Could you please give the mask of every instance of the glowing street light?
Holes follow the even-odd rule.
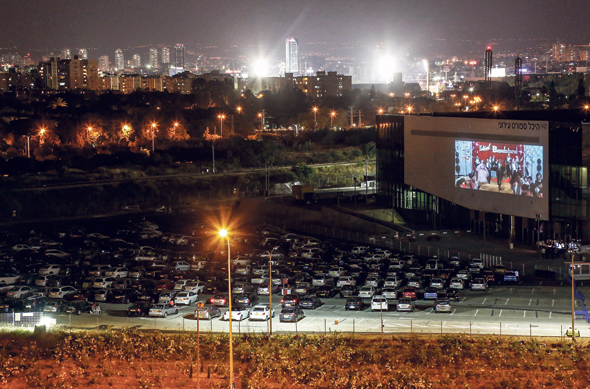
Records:
[[[90,132],[92,131],[92,127],[89,125],[87,128],[87,141],[90,142]]]
[[[223,137],[223,120],[225,119],[225,115],[222,114],[218,115],[218,117],[220,119],[221,125],[221,137]]]
[[[379,114],[383,114],[384,110],[381,108],[379,108],[378,111]]]
[[[407,108],[408,114],[411,114],[412,108],[413,107],[409,106]]]
[[[236,106],[236,110],[240,115],[241,113],[242,107],[240,106]]]
[[[332,111],[330,114],[331,123],[330,128],[333,128],[333,119],[336,115],[336,112]]]
[[[314,127],[317,126],[317,115],[318,109],[317,107],[313,107],[312,109],[314,113]]]
[[[228,234],[227,229],[220,229],[218,233],[220,237],[224,238],[227,242],[228,254],[227,258],[228,264],[227,263],[228,273],[228,287],[229,295],[228,293],[229,300],[228,304],[229,312],[229,342],[230,376],[230,389],[234,387],[234,382],[233,359],[233,345],[232,322],[232,294],[231,281],[231,277],[230,246]]]
[[[262,132],[264,128],[264,111],[261,112],[263,113],[259,113],[258,116],[260,119],[261,124],[260,122],[261,129],[259,130]]]
[[[493,106],[493,109],[496,114],[499,109],[499,107],[497,106]]]
[[[153,122],[151,125],[152,133],[152,153],[154,152],[155,148],[155,142],[154,138],[155,134],[156,123]]]

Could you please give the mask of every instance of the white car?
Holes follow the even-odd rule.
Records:
[[[93,265],[88,272],[89,277],[90,276],[96,276],[96,277],[105,275],[105,272],[109,270],[111,266],[107,265]]]
[[[372,286],[363,286],[359,291],[358,297],[365,298],[372,298],[375,294],[375,288]]]
[[[17,244],[12,247],[12,250],[17,251],[35,251],[33,248],[28,245],[24,244]]]
[[[118,268],[113,268],[106,271],[105,275],[109,277],[120,278],[124,278],[128,277],[129,273],[128,269],[124,267],[116,267]]]
[[[180,291],[184,290],[185,287],[188,282],[191,282],[195,280],[185,279],[181,279],[177,281],[176,281],[174,285],[174,291]]]
[[[379,286],[379,282],[380,282],[379,278],[374,276],[370,276],[369,278],[368,276],[365,282],[365,286],[371,286],[375,287],[375,288]]]
[[[12,299],[19,299],[24,298],[32,294],[33,293],[33,289],[31,287],[27,286],[21,286],[10,290],[6,293],[6,297]]]
[[[271,313],[270,305],[268,304],[259,304],[255,306],[254,306],[251,311],[249,317],[249,321],[260,320],[265,321],[275,317],[275,313],[274,308]]]
[[[260,295],[270,295],[271,290],[269,286],[269,284],[265,283],[264,284],[260,284],[257,289],[257,294]],[[277,285],[273,285],[272,287],[272,291],[273,293],[277,293],[278,291],[278,287]]]
[[[46,250],[45,251],[45,256],[55,257],[60,258],[66,258],[70,257],[70,254],[66,252],[60,250],[54,249],[48,249]]]
[[[202,293],[204,290],[205,285],[201,282],[197,281],[188,281],[184,286],[184,290],[187,291],[191,291],[195,293]]]
[[[77,289],[71,286],[61,286],[63,287],[52,288],[50,289],[48,297],[54,299],[60,299],[64,297],[69,294],[78,292],[77,291]]]
[[[175,304],[185,305],[189,305],[189,306],[198,301],[198,296],[196,293],[187,291],[181,291],[176,295],[175,300]]]
[[[395,260],[390,262],[389,267],[391,269],[403,269],[403,268],[405,264],[403,260]]]
[[[40,275],[42,276],[38,276],[35,280],[35,286],[47,286],[51,278],[50,277],[45,275]]]
[[[250,314],[249,308],[237,306],[232,306],[232,310],[230,311],[229,310],[224,313],[223,320],[225,320],[229,321],[230,313],[231,312],[231,317],[232,321],[240,321],[249,318]]]
[[[382,291],[382,296],[389,300],[393,300],[397,299],[397,290],[393,288],[384,288]]]
[[[101,277],[95,279],[93,284],[93,288],[103,288],[112,287],[114,282],[116,281],[116,279],[111,277]]]
[[[148,239],[156,239],[161,238],[162,234],[162,232],[157,230],[149,229],[147,229],[140,232],[140,238],[145,240]]]
[[[478,258],[472,258],[470,262],[470,266],[476,266],[482,269],[484,268],[484,264],[482,259]]]
[[[402,280],[397,277],[387,277],[384,282],[384,283],[383,287],[398,288],[400,285],[401,287]]]
[[[328,270],[328,276],[335,278],[343,277],[346,273],[346,269],[345,269],[342,267],[335,267]]]
[[[39,269],[38,275],[58,275],[60,271],[61,267],[60,265],[56,264],[50,264]]]
[[[451,279],[449,287],[451,289],[455,289],[460,290],[464,289],[464,284],[463,280],[457,277],[455,277]]]
[[[387,311],[389,307],[388,300],[384,297],[381,295],[374,295],[371,301],[371,311]]]
[[[402,312],[413,312],[415,305],[414,301],[408,298],[403,298],[399,299],[397,304],[396,307],[397,311]]]
[[[4,274],[0,274],[0,285],[12,285],[16,283],[16,282],[20,280],[20,276],[12,273],[2,273]]]
[[[336,286],[339,288],[344,287],[342,286],[346,285],[356,286],[356,279],[353,277],[349,276],[339,277]]]
[[[369,248],[370,247],[364,246],[355,246],[351,251],[352,254],[365,254]]]

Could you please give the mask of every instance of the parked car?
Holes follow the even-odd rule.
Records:
[[[366,305],[363,299],[359,297],[355,296],[350,296],[352,297],[348,297],[345,303],[345,310],[358,310],[360,311],[364,309]]]
[[[335,296],[336,292],[336,291],[332,286],[328,285],[324,286],[320,286],[316,291],[316,296],[326,298],[331,298]]]
[[[445,312],[450,313],[452,312],[451,305],[450,301],[448,299],[444,298],[445,299],[441,298],[436,300],[434,305],[435,311],[436,313]]]
[[[124,278],[128,277],[129,273],[128,269],[124,267],[115,267],[117,268],[112,268],[106,271],[105,274],[108,277],[113,277],[117,279],[120,278]]]
[[[48,297],[52,299],[61,299],[65,297],[66,295],[77,292],[77,289],[71,286],[61,286],[63,287],[54,288],[50,289]]]
[[[517,271],[507,270],[504,272],[503,279],[506,282],[518,282],[519,280],[519,276]]]
[[[94,301],[97,302],[109,302],[113,301],[113,293],[111,289],[109,288],[103,288],[105,289],[100,289],[95,292],[94,295]]]
[[[261,320],[265,321],[271,319],[271,317],[274,318],[275,314],[274,309],[272,309],[272,312],[269,304],[259,304],[255,306],[254,306],[250,312],[249,320],[252,321],[257,320]]]
[[[393,288],[384,288],[381,293],[382,296],[389,300],[393,300],[397,299],[397,290]]]
[[[403,298],[399,299],[396,306],[396,310],[400,312],[412,312],[415,308],[415,304],[413,300],[408,298]]]
[[[81,315],[83,313],[89,313],[92,305],[84,301],[76,300],[77,301],[72,301],[65,304],[62,310],[62,313],[69,314]]]
[[[459,290],[463,290],[464,288],[464,281],[461,279],[457,277],[453,277],[450,282],[449,287],[451,289]]]
[[[249,318],[250,313],[248,307],[244,306],[232,306],[231,311],[229,310],[224,313],[223,320],[229,320],[231,314],[231,319],[237,321],[246,320],[244,319]]]
[[[340,290],[339,294],[341,298],[349,297],[358,295],[358,291],[356,287],[352,285],[344,285]]]
[[[34,291],[34,289],[29,286],[19,286],[21,287],[16,287],[7,291],[6,296],[7,298],[12,299],[20,299],[25,298],[31,295]]]
[[[437,296],[438,289],[431,287],[427,287],[424,292],[424,300],[434,300],[438,297]]]
[[[292,294],[287,294],[286,296],[285,294],[281,300],[282,307],[290,307],[299,306],[300,298],[300,296]]]
[[[151,307],[149,311],[149,316],[158,317],[166,317],[169,315],[174,314],[178,314],[179,311],[178,307],[174,306],[169,303],[164,303],[166,304],[157,304]]]
[[[371,311],[387,311],[389,308],[389,304],[387,298],[381,295],[376,295],[372,297],[371,302]]]
[[[128,316],[143,316],[141,317],[148,315],[150,309],[152,305],[150,302],[141,301],[137,301],[139,302],[136,302],[126,309],[127,315]]]
[[[402,292],[402,297],[405,298],[409,298],[413,300],[416,300],[417,298],[417,289],[414,287],[406,286]]]
[[[318,307],[322,306],[322,302],[317,296],[313,295],[309,295],[302,297],[299,304],[302,309],[314,309]]]
[[[258,304],[259,299],[257,294],[252,293],[248,293],[246,294],[238,295],[234,298],[233,303],[237,306],[245,307],[249,308],[257,304]]]
[[[188,291],[181,291],[176,295],[174,300],[176,304],[187,305],[189,306],[198,301],[198,296],[196,293]]]
[[[201,307],[196,308],[195,313],[195,318],[208,320],[212,320],[214,318],[219,317],[222,315],[221,311],[217,306],[210,304],[205,304]]]
[[[61,265],[55,264],[49,264],[39,269],[39,275],[58,275],[60,271],[61,267]]]
[[[47,297],[43,296],[36,295],[32,295],[24,299],[23,304],[23,312],[40,312],[44,311],[45,304],[48,302]]]
[[[481,290],[486,291],[487,289],[487,281],[483,278],[476,278],[472,280],[470,288],[473,291],[477,290]]]
[[[93,288],[103,288],[112,287],[114,282],[116,281],[116,279],[112,277],[100,277],[95,279],[93,284]]]
[[[282,309],[279,316],[280,322],[296,322],[304,318],[306,316],[305,315],[300,307],[296,306],[291,306],[293,307],[286,307],[282,308]]]
[[[113,297],[113,302],[116,303],[128,304],[137,301],[138,295],[140,293],[133,289],[112,289]]]
[[[226,307],[229,303],[229,299],[228,295],[224,294],[223,295],[219,294],[209,299],[209,304],[216,306]]]

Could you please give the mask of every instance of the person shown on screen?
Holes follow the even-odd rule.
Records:
[[[520,171],[514,170],[512,174],[512,176],[510,180],[511,189],[514,194],[519,195],[521,194],[521,186]]]
[[[485,163],[482,160],[481,162],[477,167],[477,180],[479,184],[480,189],[482,185],[488,183],[488,179],[489,175],[488,170]]]
[[[496,175],[498,187],[498,191],[501,192],[502,188],[502,180],[504,176],[504,168],[501,160],[498,160],[496,164]]]
[[[491,183],[491,179],[494,162],[491,158],[488,158],[485,167],[486,165],[487,175],[487,183],[489,184]]]
[[[537,173],[536,178],[536,180],[534,184],[535,185],[534,196],[539,198],[543,198],[543,194],[542,192],[543,186],[542,179],[542,175],[541,173]]]

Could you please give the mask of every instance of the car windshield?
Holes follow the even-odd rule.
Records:
[[[265,310],[265,308],[261,307],[256,307],[252,310],[255,312],[264,312]]]
[[[156,305],[152,308],[155,309],[163,309],[166,307],[163,305]]]
[[[294,310],[282,310],[282,312],[280,313],[286,314],[290,314],[294,313]]]
[[[56,293],[60,292],[60,289],[58,288],[52,288],[50,291],[50,293]]]

